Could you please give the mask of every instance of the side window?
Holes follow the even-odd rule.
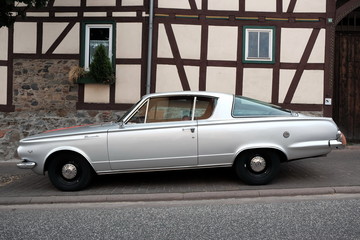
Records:
[[[102,45],[106,48],[108,56],[113,63],[114,49],[113,43],[114,39],[114,27],[113,23],[102,24],[92,23],[84,23],[83,27],[84,35],[82,46],[84,50],[82,58],[83,60],[83,66],[85,70],[89,70],[90,63],[92,62],[94,54],[96,47]]]
[[[147,107],[148,105],[148,101],[140,107],[136,113],[132,116],[128,122],[129,123],[131,124],[144,123],[146,118]]]
[[[214,110],[216,103],[216,98],[184,96],[180,96],[178,97],[165,97],[151,98],[140,107],[130,119],[128,122],[129,124],[146,123],[164,122],[181,121],[186,121],[206,119],[210,117]],[[194,107],[194,101],[196,98],[195,112],[193,111]]]
[[[180,96],[182,97],[167,97],[155,98],[150,100],[149,105],[148,113],[146,122],[160,122],[179,121],[192,120],[192,112],[194,101],[194,97]]]
[[[244,26],[243,33],[243,62],[248,63],[274,63],[275,60],[274,55],[275,51],[274,47],[275,39],[275,27],[261,27],[255,26],[257,27]]]
[[[214,110],[216,102],[216,99],[214,98],[198,97],[196,103],[195,115],[195,119],[200,120],[210,118]]]

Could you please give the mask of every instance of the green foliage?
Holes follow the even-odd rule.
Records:
[[[12,0],[0,0],[0,28],[3,27],[11,27],[20,15],[23,18],[25,18],[25,13],[28,9],[32,7],[39,8],[46,7],[48,3],[49,0],[16,0],[18,1]],[[20,3],[24,4],[19,6],[19,2]]]
[[[90,65],[90,76],[95,79],[97,83],[103,83],[112,84],[115,80],[114,72],[110,60],[107,55],[105,46],[101,45],[95,49],[94,57],[91,64]]]

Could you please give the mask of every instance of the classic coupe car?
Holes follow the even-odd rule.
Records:
[[[52,130],[22,139],[17,153],[23,161],[17,164],[19,168],[29,168],[41,175],[47,171],[51,182],[57,188],[64,191],[80,190],[88,186],[95,174],[110,174],[126,172],[133,172],[188,169],[197,168],[234,167],[237,175],[244,183],[257,185],[269,183],[279,172],[280,162],[327,155],[332,149],[341,148],[345,145],[345,138],[331,118],[309,117],[272,105],[244,97],[221,93],[199,92],[177,92],[146,95],[136,104],[117,122]]]

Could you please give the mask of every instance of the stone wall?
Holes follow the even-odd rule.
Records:
[[[77,100],[78,86],[68,80],[68,73],[71,66],[78,65],[78,61],[74,60],[14,60],[14,76],[13,83],[14,93],[13,103],[15,106],[17,112],[29,111],[42,112],[56,112],[60,115],[66,115],[67,112],[71,111],[75,111],[75,105]]]
[[[68,73],[71,66],[78,65],[78,60],[34,60],[16,59],[14,62],[13,95],[13,104],[15,107],[15,112],[5,113],[0,112],[0,161],[12,159],[16,157],[16,149],[21,138],[48,130],[58,128],[100,122],[114,121],[124,113],[121,111],[106,111],[84,110],[76,110],[76,103],[78,99],[78,85],[68,80]]]

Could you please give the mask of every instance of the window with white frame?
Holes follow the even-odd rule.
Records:
[[[275,59],[274,60],[275,46],[275,27],[262,27],[244,26],[243,33],[243,62],[248,63],[274,63]]]
[[[89,67],[92,61],[94,54],[96,48],[101,45],[105,46],[106,49],[111,62],[113,61],[113,53],[114,49],[113,42],[113,36],[114,30],[113,23],[104,23],[100,24],[94,23],[85,23],[84,26],[84,47],[83,66],[85,70],[89,70]]]

